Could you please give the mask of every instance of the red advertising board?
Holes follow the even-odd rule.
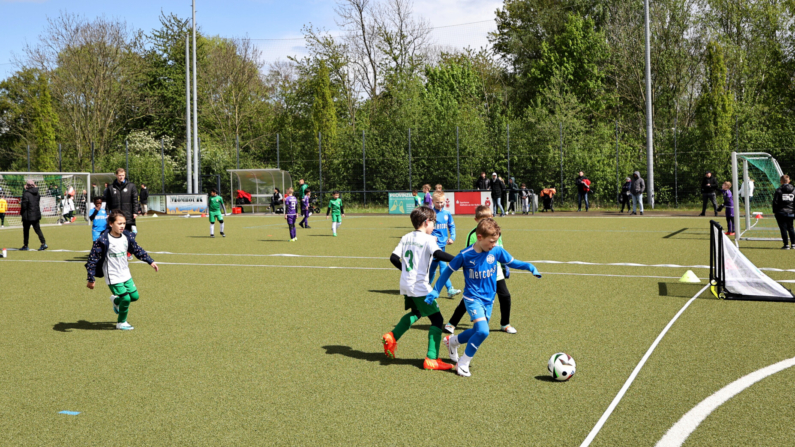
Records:
[[[459,192],[455,193],[455,215],[474,215],[476,209],[481,203],[481,192],[477,191],[478,192]]]
[[[7,200],[8,207],[6,215],[9,216],[19,216],[21,209],[20,199],[16,198],[6,197],[6,202]]]

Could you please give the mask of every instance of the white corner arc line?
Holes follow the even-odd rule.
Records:
[[[606,410],[581,445],[581,447],[585,447],[589,446],[599,432],[606,421],[612,413],[644,365],[659,343],[682,313],[688,308],[690,304],[708,288],[710,284],[707,284],[687,302],[669,322],[655,340],[632,372],[627,380]]]
[[[687,413],[675,424],[665,434],[656,445],[656,447],[666,447],[681,446],[698,426],[716,409],[727,401],[751,386],[767,377],[782,371],[795,365],[795,358],[790,358],[751,373],[729,384],[701,402]]]

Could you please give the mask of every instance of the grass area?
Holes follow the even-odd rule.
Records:
[[[112,330],[115,319],[104,284],[91,291],[85,287],[85,253],[91,245],[87,226],[44,227],[50,252],[12,252],[0,262],[1,353],[0,445],[252,445],[435,445],[442,441],[481,445],[580,445],[656,337],[699,287],[675,283],[687,268],[537,263],[543,279],[518,271],[507,281],[513,296],[512,324],[520,331],[515,336],[499,332],[497,304],[491,333],[472,362],[472,378],[421,370],[427,339],[428,320],[421,320],[400,341],[396,360],[385,359],[379,338],[404,314],[396,272],[387,258],[410,225],[407,216],[348,216],[335,239],[326,219],[313,219],[311,230],[299,230],[298,242],[290,243],[283,216],[231,216],[226,221],[226,238],[209,239],[206,219],[165,217],[139,219],[140,244],[159,261],[160,273],[139,262],[130,267],[142,298],[130,308],[131,333]],[[720,301],[704,294],[687,309],[663,339],[592,445],[654,445],[675,422],[701,401],[742,376],[795,355],[787,336],[795,319],[795,306],[784,303]],[[506,248],[517,258],[529,261],[709,265],[709,230],[706,218],[577,218],[541,215],[499,219]],[[688,446],[743,445],[787,445],[795,434],[790,421],[795,370],[787,369],[754,385],[713,412],[686,442]],[[794,268],[795,252],[778,250],[779,242],[744,244],[744,253],[759,267]],[[570,382],[551,382],[545,367],[550,354],[563,350],[577,359],[578,373]],[[21,229],[0,229],[0,248],[21,246]],[[443,316],[449,317],[459,300],[440,298]],[[474,225],[472,217],[456,217],[460,236]],[[778,272],[771,278],[793,280],[794,273]],[[460,273],[451,278],[456,287],[464,285]],[[463,236],[448,251],[463,249]],[[81,411],[77,416],[57,414],[61,410]],[[708,270],[693,269],[703,279]]]

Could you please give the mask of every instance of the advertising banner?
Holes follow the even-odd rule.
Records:
[[[195,215],[205,213],[207,212],[208,196],[205,194],[181,194],[177,195],[167,195],[166,198],[167,214],[182,214],[180,215],[190,214]]]
[[[415,207],[414,202],[414,197],[409,191],[404,193],[389,193],[389,214],[410,214]]]
[[[19,198],[11,197],[6,197],[7,205],[7,210],[6,215],[7,217],[14,216],[19,216],[21,212],[21,201]]]
[[[455,193],[455,206],[456,214],[463,215],[474,215],[477,206],[481,205],[481,194],[480,190],[475,192],[459,192]]]
[[[446,202],[445,205],[445,209],[453,215],[458,214],[457,207],[456,199],[460,193],[452,192],[445,192],[445,198]]]

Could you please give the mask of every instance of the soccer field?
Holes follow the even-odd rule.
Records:
[[[429,321],[421,319],[399,342],[395,361],[384,357],[381,339],[405,312],[398,291],[399,272],[387,260],[401,236],[412,229],[408,216],[346,217],[337,237],[331,237],[330,221],[314,219],[309,230],[298,229],[298,241],[290,243],[283,217],[229,216],[224,238],[209,239],[207,219],[164,217],[139,219],[139,242],[160,265],[160,273],[137,261],[130,267],[141,298],[131,305],[129,320],[135,331],[117,331],[106,285],[87,290],[84,265],[92,239],[88,226],[43,227],[50,249],[44,252],[12,252],[0,262],[0,370],[3,384],[0,396],[0,445],[562,445],[579,446],[597,426],[592,446],[653,446],[682,418],[695,429],[671,440],[690,446],[791,445],[794,438],[795,367],[743,380],[727,392],[713,396],[724,387],[766,367],[795,357],[792,334],[795,304],[717,300],[707,291],[693,301],[670,327],[602,426],[597,424],[659,335],[706,283],[709,260],[709,218],[655,217],[588,217],[566,214],[499,218],[506,250],[518,259],[534,262],[544,278],[517,271],[507,280],[513,299],[512,322],[518,334],[499,333],[499,305],[495,303],[492,331],[471,363],[472,378],[422,369]],[[760,268],[795,269],[795,252],[779,250],[780,242],[752,242],[740,248]],[[577,360],[577,374],[568,382],[553,382],[546,368],[548,357],[563,350]],[[447,251],[457,254],[474,222],[470,216],[456,216],[458,239]],[[0,247],[21,247],[21,229],[0,229]],[[702,285],[678,284],[677,279],[690,268],[702,279]],[[460,300],[444,297],[438,300],[446,320]],[[775,280],[795,280],[794,271],[765,271]],[[712,395],[713,407],[684,416]],[[457,289],[464,285],[460,272],[450,278]]]

